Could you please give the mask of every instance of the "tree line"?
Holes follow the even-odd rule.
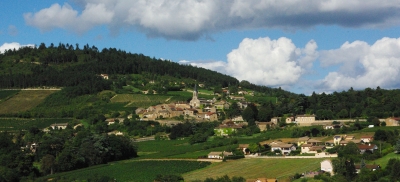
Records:
[[[163,60],[149,57],[142,54],[134,54],[113,48],[105,48],[100,51],[94,46],[84,45],[83,49],[80,49],[78,44],[74,47],[68,44],[66,45],[60,43],[57,47],[52,44],[48,47],[42,42],[39,47],[25,47],[18,50],[6,50],[0,57],[0,62],[8,67],[1,73],[0,84],[0,88],[22,88],[38,86],[61,86],[66,87],[75,86],[86,87],[89,91],[96,90],[98,84],[104,86],[101,84],[111,84],[100,80],[98,75],[103,74],[138,74],[147,73],[161,75],[168,75],[179,78],[189,78],[212,85],[217,85],[225,87],[231,84],[238,84],[238,80],[230,76],[213,71],[189,65],[185,65],[167,60]],[[23,69],[14,69],[14,67],[23,67]]]

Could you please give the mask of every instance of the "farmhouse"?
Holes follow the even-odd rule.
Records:
[[[233,154],[232,152],[228,152],[224,151],[222,152],[211,152],[208,154],[208,158],[211,159],[223,159],[224,157],[233,155]]]
[[[295,121],[296,123],[300,125],[306,123],[311,123],[315,122],[315,115],[297,115]]]
[[[272,179],[264,178],[258,178],[256,179],[247,179],[246,182],[277,182],[277,179],[274,179],[270,178]]]
[[[271,150],[272,152],[278,150],[282,153],[281,154],[285,155],[290,154],[291,151],[296,150],[296,148],[294,144],[290,144],[279,142],[272,142],[271,144],[270,142]]]
[[[372,153],[376,150],[378,149],[377,145],[373,144],[363,145],[365,144],[358,144],[357,146],[360,151],[360,154],[362,154],[368,151]]]
[[[400,118],[398,117],[392,117],[385,119],[386,126],[400,126]]]

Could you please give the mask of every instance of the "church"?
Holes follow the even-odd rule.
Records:
[[[190,104],[190,106],[193,108],[199,108],[201,104],[200,100],[198,98],[198,94],[197,85],[196,83],[193,91],[192,101],[191,99]]]

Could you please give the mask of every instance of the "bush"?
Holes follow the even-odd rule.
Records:
[[[245,158],[245,156],[243,155],[233,155],[231,156],[227,156],[223,158],[227,160],[232,160]]]

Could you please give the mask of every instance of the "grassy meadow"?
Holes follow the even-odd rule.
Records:
[[[52,90],[21,90],[13,96],[0,104],[0,114],[19,113],[17,112],[27,111],[35,107],[41,103],[46,97],[53,93],[58,91]]]
[[[397,154],[393,152],[391,153],[390,153],[385,156],[383,156],[383,157],[367,163],[372,164],[376,164],[381,166],[381,168],[386,168],[387,164],[390,159],[395,158],[400,159],[400,154]]]
[[[264,178],[276,178],[280,181],[284,181],[288,179],[292,175],[296,173],[302,173],[308,171],[317,171],[320,167],[320,162],[325,159],[239,159],[241,160],[236,160],[218,163],[214,163],[208,167],[194,171],[186,173],[183,176],[186,182],[187,181],[204,180],[208,177],[214,178],[222,176],[227,175],[231,177],[235,176],[239,176],[243,177],[247,179]]]

